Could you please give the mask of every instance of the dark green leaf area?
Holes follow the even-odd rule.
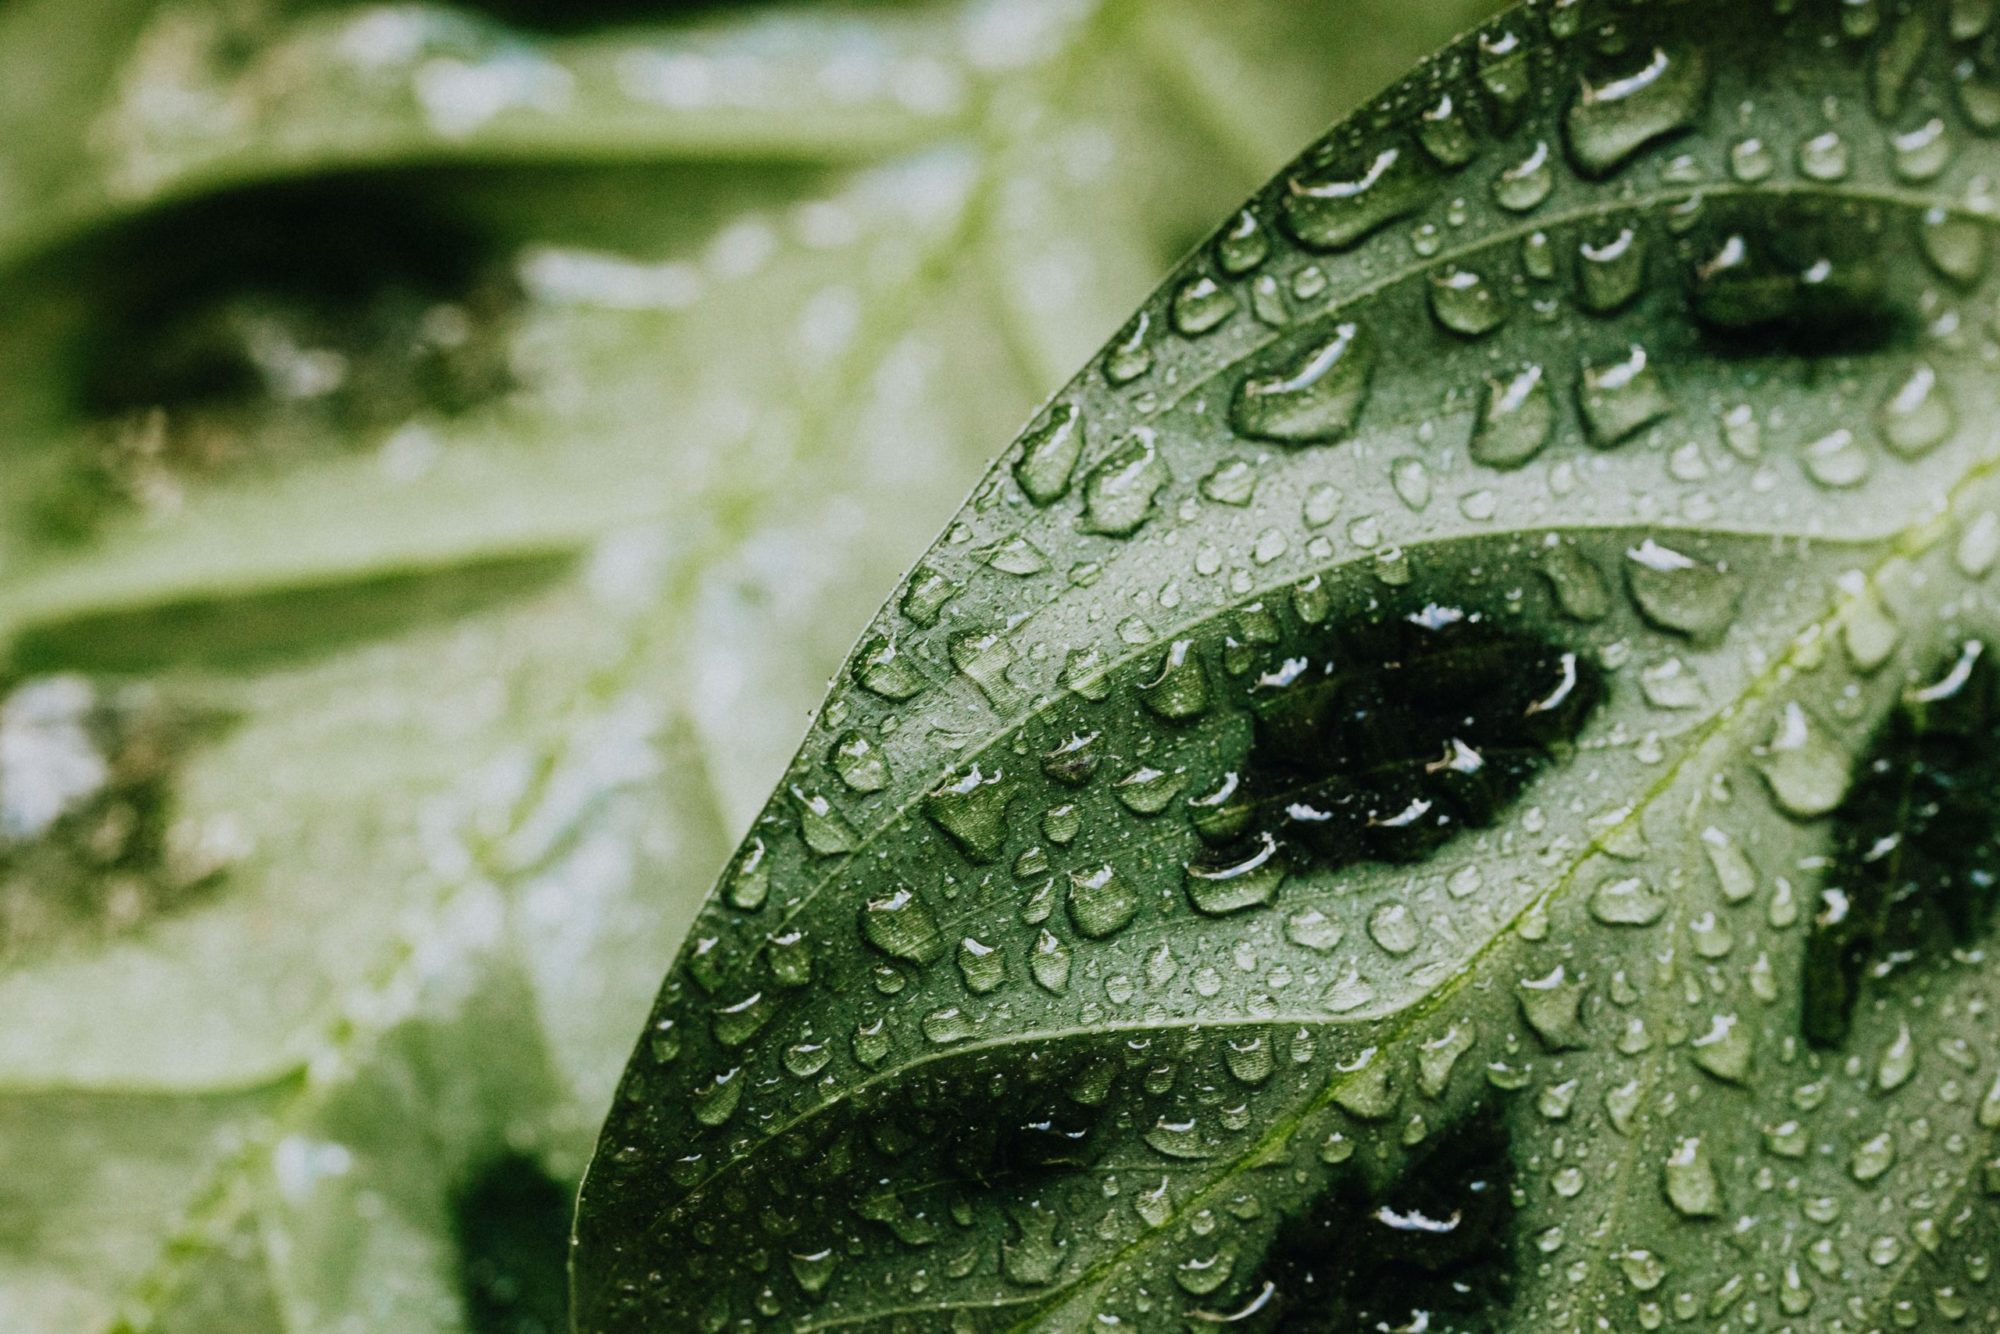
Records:
[[[1357,1330],[1483,1331],[1502,1327],[1510,1304],[1513,1171],[1503,1126],[1495,1116],[1473,1115],[1408,1163],[1393,1181],[1373,1189],[1355,1173],[1337,1179],[1307,1210],[1286,1219],[1247,1290],[1246,1304],[1229,1314],[1235,1327],[1280,1334]]]
[[[1920,325],[1919,290],[1908,281],[1908,266],[1893,263],[1891,246],[1906,240],[1907,212],[1869,201],[1806,196],[1777,202],[1765,199],[1717,201],[1691,241],[1690,309],[1712,352],[1739,359],[1811,358],[1879,353],[1915,344]],[[1918,221],[1917,228],[1934,227],[1935,221]]]
[[[2000,709],[1996,709],[1996,674],[1987,645],[1971,640],[1932,683],[1909,692],[1875,740],[1837,817],[1840,827],[1834,864],[1823,887],[1809,942],[1804,975],[1803,1025],[1807,1038],[1821,1046],[1837,1045],[1846,1038],[1857,1002],[1868,986],[1978,940],[1991,921],[1996,880],[2000,880]]]
[[[1574,652],[1495,626],[1476,614],[1433,606],[1331,639],[1321,655],[1288,657],[1253,683],[1248,700],[1256,719],[1255,738],[1245,763],[1242,791],[1261,840],[1279,840],[1301,866],[1337,867],[1365,860],[1396,862],[1422,859],[1461,830],[1489,826],[1561,748],[1574,740],[1605,692],[1598,668]]]
[[[466,1324],[471,1334],[560,1334],[568,1329],[566,1263],[571,1192],[548,1175],[538,1163],[526,1156],[510,1155],[491,1162],[470,1181],[455,1201],[454,1223]]]
[[[339,177],[247,187],[169,207],[49,260],[45,281],[82,288],[93,316],[69,352],[69,395],[76,410],[93,423],[91,446],[37,507],[52,535],[88,537],[109,507],[168,508],[187,485],[276,455],[273,441],[320,437],[366,443],[414,416],[462,413],[507,390],[512,382],[505,353],[521,295],[490,237],[403,176]]]

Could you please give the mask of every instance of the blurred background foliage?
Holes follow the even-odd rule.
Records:
[[[541,1332],[564,1326],[563,1255],[572,1190],[653,991],[718,864],[780,771],[856,628],[1041,399],[1110,335],[1167,266],[1323,126],[1492,7],[1491,0],[907,0],[731,4],[673,0],[465,0],[455,5],[303,0],[3,0],[0,13],[0,975],[0,1330]]]

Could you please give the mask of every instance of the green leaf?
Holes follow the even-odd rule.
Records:
[[[1348,38],[1345,18],[1266,0],[1211,15],[1209,5],[932,0],[844,5],[636,6],[611,0],[445,6],[171,0],[9,0],[0,7],[0,281],[10,313],[0,358],[0,948],[0,1328],[39,1330],[526,1330],[558,1320],[566,1206],[653,988],[710,877],[774,780],[856,623],[961,499],[1004,436],[1222,210],[1368,85],[1488,6],[1452,4]],[[1253,108],[1227,96],[1228,71],[1253,63],[1274,85]],[[880,760],[864,746],[843,761],[863,785]]]
[[[575,1276],[581,1329],[1344,1329],[1943,1328],[1991,1320],[2000,1091],[1990,924],[2000,858],[1992,570],[2000,551],[1989,252],[2000,111],[1990,3],[1534,0],[1445,52],[1308,151],[1186,262],[1008,452],[868,632],[667,979],[583,1187]]]

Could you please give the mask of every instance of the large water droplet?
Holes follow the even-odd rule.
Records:
[[[1390,147],[1380,151],[1357,173],[1323,169],[1291,178],[1282,201],[1286,225],[1303,244],[1322,250],[1348,250],[1387,224],[1418,209],[1429,194],[1430,181],[1422,168],[1402,148]]]
[[[1502,469],[1522,467],[1543,450],[1552,438],[1556,417],[1556,401],[1540,365],[1529,365],[1504,378],[1488,378],[1469,449],[1474,460],[1482,465]]]
[[[1028,433],[1022,442],[1022,456],[1013,469],[1020,487],[1037,506],[1046,506],[1061,498],[1069,489],[1071,476],[1087,442],[1082,415],[1073,404],[1063,403],[1051,409],[1046,421]]]
[[[1565,121],[1571,155],[1579,170],[1590,176],[1606,176],[1646,145],[1694,125],[1703,112],[1709,81],[1706,61],[1700,50],[1656,48],[1638,70],[1595,83],[1585,82],[1571,106]]]
[[[1157,494],[1172,480],[1166,464],[1158,451],[1156,434],[1149,428],[1139,428],[1117,449],[1090,471],[1085,483],[1085,526],[1087,530],[1112,536],[1126,536],[1139,529],[1152,515]]]
[[[1703,644],[1718,641],[1735,620],[1743,590],[1742,579],[1724,567],[1703,562],[1648,538],[1637,548],[1628,551],[1626,565],[1627,583],[1642,614],[1652,623]]]
[[[1359,325],[1342,323],[1330,337],[1249,374],[1231,402],[1231,425],[1243,435],[1292,445],[1338,440],[1351,433],[1366,402],[1377,358],[1374,342]]]

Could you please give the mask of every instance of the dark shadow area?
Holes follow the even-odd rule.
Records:
[[[453,1222],[466,1327],[471,1334],[568,1334],[567,1257],[572,1192],[526,1155],[509,1155],[490,1162],[462,1189],[454,1203]]]
[[[2000,868],[2000,679],[1986,644],[1974,640],[1941,669],[1933,683],[1910,692],[1875,737],[1836,819],[1835,853],[1810,932],[1803,978],[1802,1028],[1807,1039],[1819,1047],[1839,1046],[1847,1037],[1858,1000],[1871,987],[1939,962],[1950,950],[1975,945],[1989,929]]]
[[[1335,868],[1363,861],[1410,862],[1423,859],[1462,831],[1492,825],[1537,775],[1575,740],[1605,695],[1601,672],[1587,657],[1467,613],[1434,607],[1401,619],[1337,628],[1316,645],[1281,647],[1247,693],[1256,728],[1234,798],[1235,820],[1222,807],[1207,819],[1205,832],[1248,835],[1223,842],[1220,866],[1275,840],[1301,868]]]
[[[1759,200],[1752,204],[1734,201],[1714,204],[1699,239],[1689,285],[1689,305],[1709,353],[1733,359],[1816,359],[1877,353],[1914,346],[1921,330],[1919,313],[1892,290],[1891,268],[1902,256],[1886,247],[1884,210],[1842,202]]]
[[[1427,1331],[1431,1334],[1471,1334],[1505,1327],[1512,1298],[1512,1169],[1504,1127],[1489,1111],[1444,1134],[1390,1186],[1374,1194],[1352,1179],[1338,1181],[1305,1212],[1286,1219],[1263,1263],[1244,1289],[1258,1309],[1234,1326],[1267,1334],[1347,1334],[1351,1331]]]

